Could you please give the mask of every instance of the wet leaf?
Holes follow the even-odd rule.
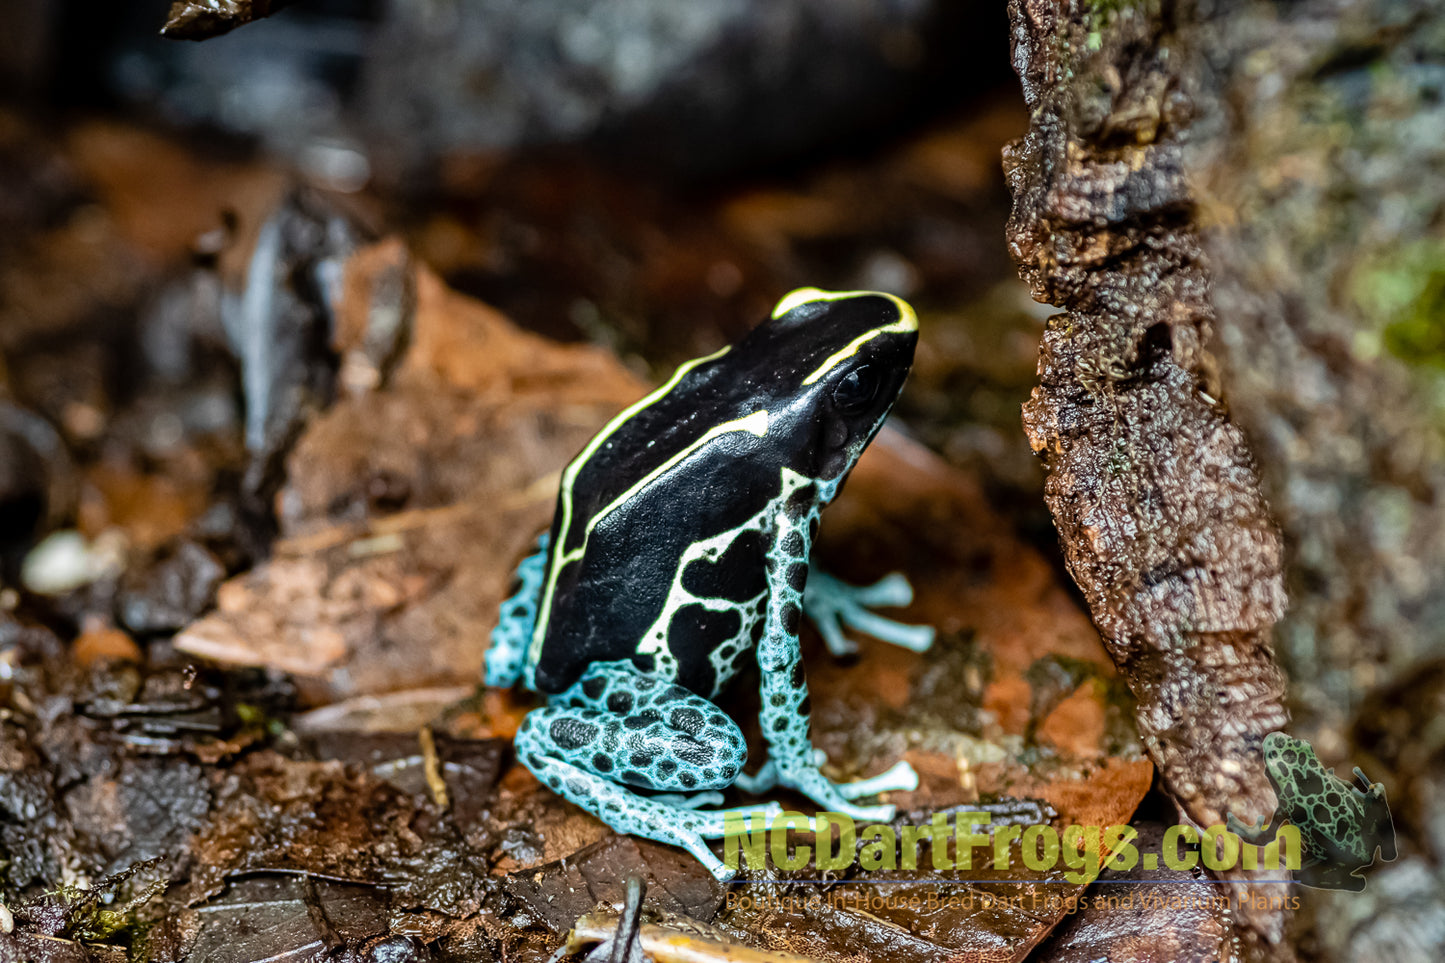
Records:
[[[175,0],[159,33],[167,38],[199,41],[225,34],[240,26],[268,16],[289,5],[292,0]]]
[[[655,912],[682,915],[705,923],[714,919],[724,900],[724,887],[692,857],[673,848],[613,834],[556,862],[512,873],[504,883],[504,890],[523,904],[530,913],[554,933],[563,933],[597,904],[622,904],[629,876],[637,875],[646,880],[645,906]]]

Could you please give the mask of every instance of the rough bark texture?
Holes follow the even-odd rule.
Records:
[[[1431,0],[1306,0],[1294,3],[1016,0],[1011,6],[1016,63],[1032,113],[1030,134],[1007,153],[1016,206],[1009,240],[1035,296],[1068,310],[1049,325],[1026,426],[1049,471],[1048,496],[1072,570],[1141,704],[1139,723],[1172,791],[1192,818],[1208,822],[1224,807],[1247,819],[1266,815],[1274,799],[1258,782],[1254,740],[1285,720],[1268,640],[1288,589],[1290,608],[1277,629],[1298,734],[1343,773],[1356,763],[1386,785],[1400,836],[1400,860],[1374,868],[1364,895],[1299,891],[1314,937],[1303,943],[1322,958],[1435,959],[1445,935],[1445,824],[1435,814],[1445,790],[1445,740],[1437,725],[1445,675],[1445,139],[1445,9]],[[1242,932],[1274,937],[1280,921],[1250,916]],[[1274,535],[1261,490],[1281,528]]]
[[[1015,62],[1032,115],[1030,132],[1005,152],[1015,204],[1008,231],[1012,252],[1035,298],[1066,309],[1048,323],[1041,352],[1040,384],[1024,411],[1025,430],[1047,467],[1046,495],[1068,562],[1112,654],[1139,700],[1138,727],[1170,790],[1188,818],[1203,826],[1223,824],[1227,813],[1270,813],[1274,802],[1257,755],[1261,738],[1286,723],[1284,680],[1272,657],[1271,632],[1285,609],[1282,538],[1271,519],[1244,433],[1229,419],[1211,350],[1215,320],[1193,198],[1184,171],[1184,145],[1195,114],[1179,46],[1177,10],[1146,4],[1128,7],[1016,0],[1011,5]],[[1252,954],[1282,954],[1283,917],[1251,908],[1241,897],[1238,922]]]

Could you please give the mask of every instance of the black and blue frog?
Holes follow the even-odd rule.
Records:
[[[896,296],[871,292],[827,292],[809,288],[785,296],[767,321],[731,347],[684,364],[665,384],[611,420],[563,471],[552,528],[518,569],[520,588],[505,604],[486,659],[485,682],[494,686],[522,685],[548,696],[548,704],[526,715],[515,740],[518,757],[544,784],[617,830],[682,846],[722,879],[732,875],[704,841],[725,833],[720,791],[732,785],[755,794],[780,786],[801,792],[823,808],[865,820],[888,820],[895,807],[855,802],[881,792],[916,788],[917,776],[904,761],[872,779],[836,784],[819,770],[825,759],[810,741],[810,702],[799,640],[801,618],[807,613],[835,655],[854,650],[840,623],[919,652],[930,647],[933,629],[892,622],[869,608],[908,604],[912,589],[900,574],[868,587],[849,586],[815,569],[809,559],[822,510],[832,499],[895,403],[913,361],[919,328],[914,310]],[[745,663],[754,657],[761,671],[761,726],[769,757],[756,773],[744,774],[747,750],[741,729],[714,701]]]
[[[1226,828],[1254,846],[1272,843],[1280,826],[1287,821],[1299,830],[1302,853],[1295,880],[1311,887],[1360,891],[1367,881],[1356,873],[1372,864],[1377,848],[1386,861],[1396,858],[1396,836],[1383,785],[1370,782],[1359,767],[1354,768],[1355,785],[1343,780],[1321,764],[1309,743],[1279,731],[1266,735],[1262,748],[1266,774],[1278,797],[1276,810],[1268,824],[1246,825],[1229,813]]]

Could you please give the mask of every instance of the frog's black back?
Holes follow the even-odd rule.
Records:
[[[671,387],[617,419],[568,468],[554,518],[543,609],[544,637],[533,680],[541,692],[561,692],[592,662],[631,659],[646,672],[654,667],[636,651],[639,640],[664,610],[680,558],[690,545],[748,524],[781,491],[784,467],[810,480],[832,472],[830,437],[846,430],[820,417],[816,396],[801,384],[831,354],[896,311],[891,301],[880,296],[829,306],[825,317],[785,317],[767,322],[724,354],[693,363]],[[736,613],[690,605],[675,613],[668,628],[669,648],[677,663],[677,682],[706,696],[714,690],[713,648],[736,631]],[[742,602],[766,591],[766,533],[747,531],[716,562],[690,564],[683,580],[692,593]],[[797,494],[811,505],[810,491]],[[566,560],[585,545],[578,558]]]

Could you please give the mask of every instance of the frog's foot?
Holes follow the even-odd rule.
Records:
[[[812,747],[805,749],[794,758],[788,753],[770,758],[754,776],[740,776],[736,782],[738,787],[749,793],[765,793],[779,785],[799,791],[813,800],[824,811],[841,813],[860,820],[887,821],[893,818],[895,807],[891,805],[869,806],[855,805],[852,801],[886,791],[916,789],[918,782],[916,773],[906,761],[901,761],[883,773],[873,777],[848,783],[835,783],[824,775],[819,767],[826,762],[826,754]]]
[[[917,789],[919,782],[917,773],[906,760],[901,760],[886,771],[875,776],[847,783],[834,783],[839,795],[850,801],[890,791],[912,791]],[[780,782],[775,764],[770,758],[755,775],[740,774],[734,784],[747,793],[758,795],[769,792]],[[813,765],[821,767],[826,761],[826,755],[816,748],[813,752]]]
[[[657,794],[649,797],[652,801],[684,809],[695,810],[711,806],[718,806],[725,800],[721,792],[709,791],[690,795],[678,793]]]
[[[511,596],[502,604],[498,623],[491,634],[491,645],[484,658],[484,681],[487,686],[509,688],[523,677],[526,655],[537,619],[539,598],[545,574],[546,556],[549,543],[549,533],[544,533],[538,538],[536,551],[519,564],[515,575],[516,588]]]
[[[876,614],[870,608],[908,605],[913,599],[913,591],[907,579],[900,573],[893,573],[870,586],[854,586],[810,566],[802,608],[818,629],[830,653],[839,658],[857,653],[857,644],[842,633],[842,624],[886,642],[917,652],[926,651],[934,641],[935,633],[932,627],[905,624]]]
[[[521,755],[524,764],[546,785],[567,800],[595,815],[614,830],[678,846],[693,854],[717,879],[724,880],[732,878],[736,871],[725,866],[704,841],[708,838],[716,838],[725,835],[725,814],[693,810],[660,803],[632,792],[593,773],[559,760],[531,753]]]
[[[1315,888],[1343,890],[1357,892],[1362,891],[1366,885],[1365,877],[1355,874],[1362,866],[1337,864],[1324,861],[1317,861],[1304,865],[1294,873],[1295,879],[1301,884]]]
[[[749,775],[745,773],[740,773],[735,780],[735,785],[745,792],[756,795],[760,795],[771,791],[777,784],[776,768],[770,758],[759,770],[756,774]]]
[[[1226,813],[1226,827],[1228,831],[1238,836],[1245,841],[1254,845],[1261,844],[1269,833],[1270,822],[1262,820],[1257,824],[1252,825],[1243,822],[1235,817],[1233,813]]]
[[[835,784],[840,795],[849,800],[854,800],[890,791],[915,791],[919,784],[918,774],[906,760],[901,760],[881,774],[852,782]]]

